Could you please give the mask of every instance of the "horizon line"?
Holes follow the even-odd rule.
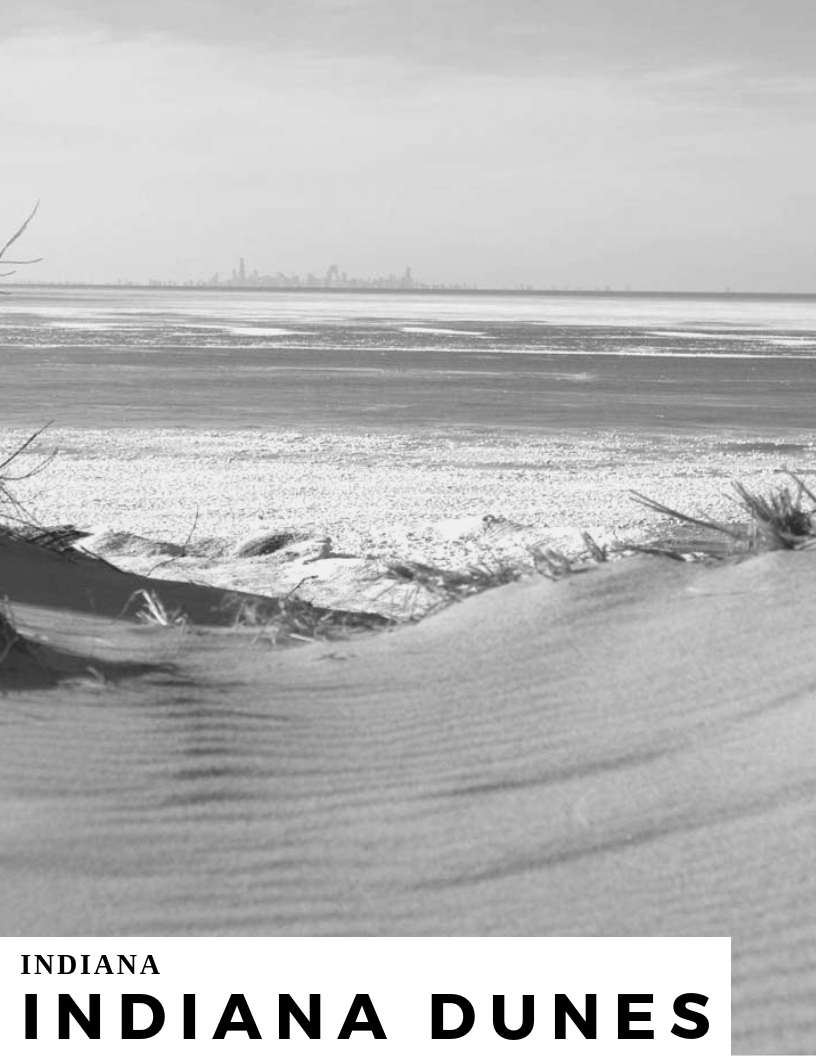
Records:
[[[816,299],[816,291],[784,291],[694,290],[607,288],[584,287],[564,288],[521,286],[484,287],[447,284],[406,287],[360,286],[335,286],[253,285],[247,286],[180,283],[136,282],[22,281],[3,283],[6,288],[46,288],[168,290],[192,292],[205,291],[223,293],[237,292],[256,293],[264,292],[353,294],[357,293],[394,294],[408,296],[420,294],[546,296],[639,297],[710,298],[733,299],[755,298],[778,299]]]

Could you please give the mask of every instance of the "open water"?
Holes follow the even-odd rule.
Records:
[[[816,404],[816,298],[737,296],[508,294],[187,289],[11,287],[0,304],[0,423],[32,427],[52,418],[60,426],[111,426],[396,431],[430,428],[543,431],[609,429],[681,432],[717,429],[781,433],[810,428]]]

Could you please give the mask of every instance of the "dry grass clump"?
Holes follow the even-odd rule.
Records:
[[[488,590],[515,582],[526,576],[538,574],[554,580],[595,567],[610,558],[608,548],[601,546],[587,533],[582,533],[586,549],[574,559],[551,547],[534,547],[528,550],[526,559],[512,561],[508,559],[488,558],[462,569],[447,569],[415,561],[390,562],[386,567],[385,577],[399,584],[412,585],[419,591],[424,589],[434,600],[430,609],[423,612],[423,616],[440,608]]]
[[[449,570],[416,561],[409,560],[400,562],[389,562],[386,567],[385,577],[404,583],[412,583],[425,588],[431,592],[455,600],[515,581],[521,576],[523,570],[506,562],[482,563],[469,566],[461,570]]]
[[[587,531],[581,532],[585,550],[572,557],[551,547],[537,547],[530,550],[530,555],[532,562],[532,570],[551,579],[559,579],[565,576],[590,570],[609,560],[611,555],[609,547],[598,543]]]
[[[133,593],[126,604],[125,609],[135,600],[141,600],[142,606],[137,611],[135,615],[140,622],[154,626],[169,627],[174,627],[178,629],[186,629],[189,623],[187,616],[180,610],[168,610],[156,592],[145,589],[140,589]]]
[[[734,486],[742,506],[751,515],[751,527],[767,549],[797,549],[811,544],[816,537],[816,496],[799,477],[791,475],[796,488],[795,494],[787,485],[765,496],[752,493],[737,481]]]
[[[355,634],[383,630],[394,622],[379,614],[326,608],[318,606],[295,596],[297,588],[284,597],[243,601],[237,608],[233,625],[234,629],[251,629],[256,631],[254,640],[266,642],[274,646],[292,645],[322,641],[346,640]]]
[[[430,607],[423,615],[465,598],[518,580],[526,572],[523,567],[503,561],[487,562],[472,565],[460,570],[445,569],[417,561],[407,560],[399,562],[390,562],[386,565],[385,578],[398,584],[414,586],[418,595],[423,590],[434,599]]]
[[[610,547],[605,544],[599,544],[588,531],[583,531],[581,534],[586,548],[582,558],[596,564],[604,563],[610,559]]]
[[[755,554],[770,550],[799,549],[816,544],[816,496],[797,475],[789,474],[792,482],[763,494],[753,492],[740,482],[733,482],[737,502],[749,518],[745,523],[729,523],[683,513],[637,492],[631,492],[633,499],[652,511],[675,519],[684,526],[703,530],[704,536],[673,536],[649,546],[633,546],[629,549],[657,553],[683,560],[695,557],[721,559],[733,556]]]

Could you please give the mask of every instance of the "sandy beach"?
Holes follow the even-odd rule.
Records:
[[[44,472],[18,484],[14,492],[41,525],[72,524],[91,534],[81,545],[131,571],[272,595],[298,588],[298,595],[319,604],[376,609],[398,618],[406,601],[403,591],[381,590],[384,564],[408,559],[452,569],[528,562],[531,548],[552,547],[572,557],[584,550],[583,531],[611,549],[652,538],[663,520],[631,499],[634,490],[675,508],[727,520],[740,518],[730,482],[737,479],[758,491],[778,485],[786,469],[810,477],[815,445],[811,434],[707,435],[687,436],[614,432],[572,433],[551,437],[508,431],[504,433],[278,433],[255,430],[74,430],[50,428],[19,462],[23,472],[56,450],[56,458]],[[289,539],[277,554],[235,559],[243,543],[278,534]],[[0,431],[0,448],[10,450],[26,436],[21,430]]]

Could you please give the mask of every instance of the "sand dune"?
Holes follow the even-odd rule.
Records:
[[[3,700],[0,781],[3,854],[0,926],[5,934],[709,934],[733,936],[733,1026],[735,1052],[812,1052],[816,875],[813,747],[816,731],[815,552],[778,553],[711,569],[643,556],[554,582],[533,578],[469,600],[413,626],[363,638],[281,651],[223,629],[187,634],[74,611],[70,617],[27,589],[25,568],[6,582],[21,628],[60,649],[119,663],[155,663],[152,672],[121,681],[114,691],[99,681],[16,693]]]
[[[180,617],[194,626],[233,626],[250,612],[254,621],[273,620],[281,610],[281,604],[276,598],[243,591],[209,586],[181,580],[157,579],[119,568],[93,555],[73,550],[67,553],[56,552],[9,535],[0,534],[0,588],[3,596],[14,602],[74,612],[84,612],[116,619],[136,616],[145,606],[145,593],[157,598],[166,614]],[[304,609],[325,615],[349,628],[388,623],[385,618],[372,615],[333,610],[298,602]]]

